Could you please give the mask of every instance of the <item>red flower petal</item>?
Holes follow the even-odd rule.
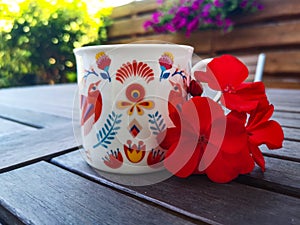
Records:
[[[201,133],[205,133],[209,135],[210,130],[212,121],[217,119],[220,118],[224,117],[224,112],[219,104],[218,104],[209,98],[205,97],[199,97],[197,96],[195,97],[183,104],[182,109],[183,125],[181,126],[186,126],[190,125],[193,129],[194,131],[199,132],[199,128],[201,131]],[[187,126],[187,131],[189,129]],[[184,127],[183,130],[186,130]]]
[[[166,157],[164,161],[164,165],[167,170],[179,177],[187,177],[193,173],[193,172],[197,167],[200,160],[201,152],[201,150],[199,146],[191,146],[189,140],[183,140],[178,146],[172,145],[167,152]]]
[[[221,183],[225,183],[231,181],[236,178],[239,174],[244,174],[249,173],[253,170],[254,166],[254,162],[249,153],[247,153],[248,148],[238,154],[227,154],[221,151],[219,153],[211,165],[207,168],[205,172],[210,179],[215,182]]]
[[[260,101],[257,108],[250,113],[250,117],[248,122],[247,125],[247,129],[251,131],[253,129],[255,129],[255,127],[269,120],[272,115],[274,110],[274,106],[273,105],[265,104],[265,102]]]
[[[178,127],[174,127],[172,128],[168,128],[164,131],[158,134],[157,137],[157,141],[160,147],[162,147],[164,149],[169,149],[171,145],[175,144],[175,146],[178,142],[180,135],[180,129],[176,128]]]
[[[244,150],[242,149],[247,149],[248,138],[246,130],[244,124],[244,120],[240,119],[233,114],[229,113],[227,116],[227,120],[226,129],[224,136],[223,142],[221,147],[223,152],[225,152],[231,154],[235,154],[240,152]]]
[[[239,60],[235,57],[230,55],[222,55],[224,56],[217,57],[207,64],[207,71],[203,73],[198,71],[194,74],[197,80],[204,82],[207,82],[210,87],[215,90],[225,90],[229,86],[234,87],[238,87],[248,76],[248,70],[246,66]]]
[[[252,157],[257,164],[257,166],[258,164],[263,172],[265,171],[265,161],[263,155],[258,147],[259,146],[254,145],[250,143],[249,146],[250,150],[252,154]]]
[[[248,112],[256,108],[259,102],[263,99],[267,99],[264,86],[262,82],[257,82],[253,83],[244,83],[239,86],[235,91],[231,92],[227,92],[223,93],[223,95],[221,99],[222,104],[227,107],[227,108],[232,110],[236,110],[240,112]]]
[[[253,129],[249,138],[250,142],[258,146],[262,144],[266,144],[269,149],[274,149],[281,148],[284,137],[284,135],[283,131],[281,127],[276,121],[271,120],[263,123],[256,127],[254,131]]]

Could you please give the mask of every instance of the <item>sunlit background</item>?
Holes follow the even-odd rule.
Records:
[[[84,0],[85,3],[86,1],[88,8],[88,12],[93,15],[98,12],[101,8],[114,7],[115,7],[127,4],[136,0]],[[19,3],[24,2],[24,0],[0,0],[0,3],[3,3],[8,5],[11,12],[17,12],[20,10],[19,5]],[[3,29],[9,29],[9,24],[7,24],[7,21],[3,18],[1,18],[2,16],[0,13],[0,27]],[[49,0],[50,3],[55,4],[56,4],[57,0]],[[71,0],[68,2],[72,3],[73,1]],[[139,0],[137,1],[142,1],[140,0]]]

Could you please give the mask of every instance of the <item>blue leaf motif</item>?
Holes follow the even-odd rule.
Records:
[[[116,125],[122,122],[121,121],[122,114],[116,114],[113,110],[112,113],[109,114],[105,124],[104,125],[99,131],[97,134],[97,137],[98,143],[97,143],[92,147],[95,148],[101,146],[105,148],[109,148],[108,147],[114,139],[118,132],[117,132],[120,128],[121,127]]]
[[[165,72],[167,73],[163,73],[162,77],[163,79],[167,79],[170,75],[170,72]]]
[[[150,128],[151,131],[152,129],[152,134],[157,135],[161,132],[166,128],[166,125],[162,116],[159,112],[160,111],[157,111],[153,114],[148,114],[149,118],[149,120],[148,120],[151,125],[149,128]]]

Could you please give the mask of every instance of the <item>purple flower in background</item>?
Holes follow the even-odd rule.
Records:
[[[199,9],[200,5],[202,4],[204,0],[197,0],[195,1],[194,1],[191,8],[193,9],[191,10],[195,10],[195,11]]]
[[[223,7],[224,5],[223,1],[221,0],[214,0],[214,5],[217,7]]]
[[[248,2],[248,0],[243,0],[240,4],[241,9],[242,8],[245,8],[247,6]]]
[[[154,23],[157,24],[161,21],[159,19],[162,15],[162,13],[160,12],[156,12],[152,14],[152,18]]]
[[[201,15],[203,17],[208,17],[210,13],[210,10],[212,6],[209,2],[208,4],[206,4],[203,8]]]
[[[185,16],[189,15],[190,13],[190,11],[188,7],[180,7],[177,13],[178,14]]]
[[[237,0],[233,1],[225,0],[173,0],[172,2],[163,0],[156,0],[161,5],[158,11],[152,14],[152,19],[144,22],[144,29],[152,28],[157,33],[167,32],[186,31],[186,36],[190,36],[190,33],[198,29],[217,28],[222,28],[226,33],[233,29],[234,22],[230,18],[238,11],[239,17],[244,12],[254,12],[258,10],[262,10],[263,6],[256,0]]]
[[[146,21],[143,25],[144,29],[146,30],[150,28],[151,26],[152,28],[153,22],[151,21]]]
[[[185,18],[181,18],[183,17],[176,16],[173,20],[174,27],[178,30],[184,27],[184,25],[185,27],[187,23],[187,19]]]
[[[166,24],[165,26],[166,30],[171,31],[169,32],[174,32],[177,30],[170,24]]]
[[[191,32],[197,29],[198,27],[199,22],[199,18],[198,17],[194,18],[191,22],[192,23],[189,23],[187,27],[186,36],[189,37]]]

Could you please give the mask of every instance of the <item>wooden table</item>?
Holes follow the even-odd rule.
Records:
[[[241,176],[233,182],[226,184],[217,184],[210,181],[204,176],[193,176],[187,179],[172,177],[162,182],[146,186],[129,186],[118,184],[98,175],[95,171],[88,166],[80,155],[79,148],[73,134],[72,123],[72,115],[73,101],[76,90],[76,85],[66,85],[44,86],[4,89],[0,90],[0,224],[144,224],[278,224],[300,224],[300,104],[300,90],[285,90],[273,89],[267,90],[268,95],[276,110],[273,117],[282,124],[285,134],[285,140],[282,150],[264,150],[267,171],[263,173],[257,168],[249,175]]]

